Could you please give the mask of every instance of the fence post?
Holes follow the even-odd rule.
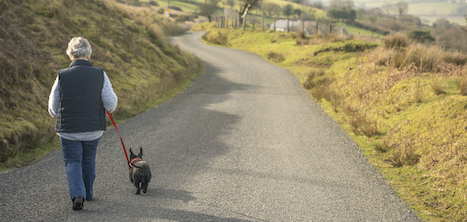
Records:
[[[236,29],[237,23],[237,15],[234,15],[233,18],[232,23],[232,27],[233,25],[234,29]]]
[[[302,25],[302,31],[305,32],[304,27],[305,27],[304,24],[304,19],[301,21]]]
[[[286,20],[286,24],[287,22],[286,27],[286,31],[288,34],[289,30],[289,20],[287,16]]]
[[[262,12],[262,20],[261,25],[262,27],[262,31],[264,31],[264,12]]]
[[[245,15],[245,17],[243,19],[243,26],[242,31],[246,30],[245,29],[245,25],[247,17],[247,15]]]
[[[317,34],[319,29],[318,30],[319,26],[318,28],[319,23],[316,21],[316,27],[315,36]]]
[[[255,28],[255,17],[253,13],[252,15],[252,30],[256,29]]]
[[[277,17],[274,17],[274,21],[273,30],[275,33],[276,29],[276,21]]]
[[[329,31],[328,35],[332,33],[332,26],[333,25],[329,24]]]

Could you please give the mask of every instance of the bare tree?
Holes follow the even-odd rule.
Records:
[[[267,16],[270,17],[272,17],[279,9],[280,11],[280,6],[274,3],[268,2],[267,2],[263,4],[263,7]]]
[[[386,1],[388,2],[384,2],[382,8],[385,13],[386,11],[386,14],[391,15],[394,10],[394,4],[390,1]]]
[[[232,10],[234,5],[235,7],[236,1],[234,0],[226,0],[226,5],[227,3],[228,7],[229,5]]]
[[[409,7],[407,2],[403,1],[400,1],[395,4],[394,5],[395,10],[399,15],[400,16],[407,14],[408,12]]]
[[[208,3],[203,4],[199,4],[198,7],[200,11],[200,14],[206,17],[208,17],[209,22],[211,22],[211,15],[216,11],[217,7],[217,5],[220,0],[210,0],[210,2]]]
[[[350,9],[354,7],[355,5],[354,1],[352,0],[331,0],[330,3],[330,7],[331,9],[336,8],[345,8]]]

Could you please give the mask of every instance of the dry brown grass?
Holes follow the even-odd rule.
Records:
[[[395,35],[387,36],[384,40],[385,47],[388,49],[396,48],[399,49],[405,47],[406,47],[411,44],[411,41],[408,36],[402,33],[396,33]]]
[[[348,38],[348,37],[344,35],[341,34],[331,33],[326,36],[326,40],[331,43],[336,42],[341,42],[349,39]]]
[[[382,65],[408,71],[417,73],[422,72],[451,73],[455,72],[459,66],[467,63],[467,55],[459,53],[448,52],[437,46],[428,46],[419,43],[407,45],[405,48],[389,47],[380,47],[373,51],[371,57],[373,62],[374,62],[378,65]]]
[[[467,94],[467,70],[465,69],[464,68],[460,77],[460,91],[461,95],[466,96]]]

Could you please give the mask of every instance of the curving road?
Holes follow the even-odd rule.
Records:
[[[115,129],[109,129],[102,137],[97,156],[97,176],[94,187],[94,201],[86,202],[83,211],[72,211],[61,152],[53,152],[33,165],[0,175],[0,221],[213,221],[236,222],[259,221],[420,221],[416,216],[388,185],[377,170],[370,166],[358,147],[333,120],[326,115],[301,87],[297,79],[287,70],[276,66],[251,53],[203,44],[200,40],[202,33],[196,32],[171,39],[175,44],[201,58],[206,65],[206,73],[181,95],[118,126],[127,147],[143,147],[145,160],[150,164],[153,177],[147,194],[135,195],[136,190],[129,181],[124,155]]]

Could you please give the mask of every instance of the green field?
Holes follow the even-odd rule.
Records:
[[[386,37],[385,36],[371,31],[359,28],[352,25],[350,25],[346,24],[345,27],[350,34],[353,35],[370,36],[382,38]],[[342,26],[345,24],[341,22],[338,23],[334,23],[334,24]]]
[[[409,3],[409,9],[408,13],[412,15],[423,15],[442,16],[446,16],[448,15],[455,9],[460,5],[458,4],[443,2],[428,2],[426,3]]]
[[[420,16],[420,17],[422,21],[423,22],[427,24],[432,25],[432,23],[436,21],[436,20],[440,18],[444,18],[448,20],[448,21],[452,23],[456,23],[460,25],[465,26],[466,24],[466,19],[463,17],[452,17],[434,16]],[[423,21],[428,21],[426,22]]]

